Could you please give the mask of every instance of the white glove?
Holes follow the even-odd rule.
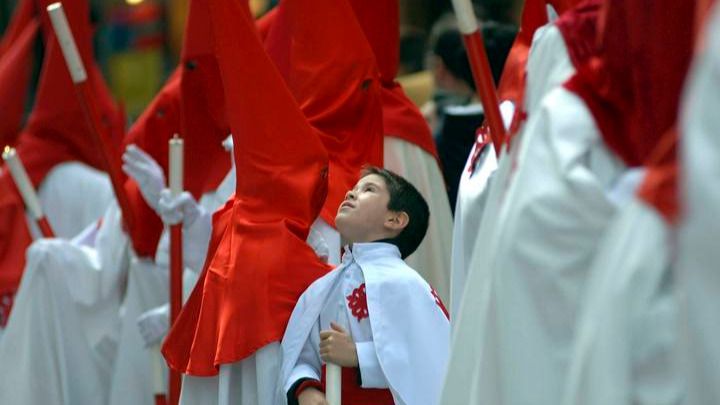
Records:
[[[189,192],[185,191],[174,197],[169,189],[162,189],[160,193],[158,205],[158,213],[161,217],[164,223],[168,225],[174,225],[183,222],[183,227],[186,228],[192,226],[196,219],[206,211],[193,197]]]
[[[169,328],[169,305],[167,304],[147,311],[138,317],[137,322],[140,334],[142,337],[146,347],[150,347],[159,344],[167,333]]]
[[[307,238],[306,243],[314,250],[316,254],[323,262],[327,263],[329,258],[329,248],[327,243],[321,232],[313,227],[311,227]]]
[[[159,213],[164,223],[171,225],[183,222],[183,254],[184,266],[199,273],[204,263],[212,230],[212,215],[203,207],[197,203],[190,193],[184,192],[173,198],[169,189],[164,189],[161,193],[159,204]]]
[[[128,176],[135,180],[139,187],[142,195],[145,200],[151,208],[158,212],[158,204],[160,199],[160,195],[165,185],[165,178],[163,170],[160,166],[151,156],[135,145],[132,144],[127,147],[125,152],[122,157],[123,164],[122,169]]]

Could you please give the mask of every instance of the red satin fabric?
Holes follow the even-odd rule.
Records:
[[[165,341],[163,353],[169,365],[175,370],[194,375],[216,375],[220,364],[240,361],[268,343],[280,340],[297,299],[310,283],[328,272],[330,267],[320,262],[305,240],[310,226],[321,210],[327,191],[328,158],[317,131],[309,125],[300,108],[263,48],[246,3],[229,0],[213,0],[208,2],[218,58],[233,136],[237,176],[235,196],[213,217],[213,231],[204,270],[192,294]]]
[[[396,83],[391,86],[384,86],[381,90],[384,135],[399,138],[414,144],[421,148],[438,159],[437,149],[429,127],[425,119],[417,107],[406,95],[400,85]]]
[[[383,166],[383,126],[380,93],[380,80],[372,50],[346,1],[320,1],[292,0],[280,3],[275,19],[265,42],[268,52],[311,125],[318,130],[330,158],[329,191],[321,215],[326,222],[334,226],[335,213],[347,190],[355,184],[360,170],[366,164]]]
[[[2,59],[7,51],[18,39],[22,34],[22,33],[34,18],[36,14],[35,5],[35,0],[19,0],[17,3],[10,21],[0,41],[0,59]]]
[[[0,290],[0,297],[7,294],[14,294],[20,282],[25,263],[25,251],[32,241],[27,225],[23,203],[6,167],[2,166],[0,170],[0,225],[0,242]]]
[[[2,111],[2,120],[0,120],[0,148],[5,146],[14,144],[21,129],[23,116],[29,93],[28,89],[32,71],[33,53],[33,46],[39,26],[38,21],[34,19],[29,21],[15,39],[5,51],[0,51],[0,111]]]

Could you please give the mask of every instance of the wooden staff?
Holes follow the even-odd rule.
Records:
[[[36,222],[40,230],[43,237],[48,238],[54,238],[55,234],[50,225],[42,210],[38,196],[21,161],[14,148],[6,146],[2,155],[3,160],[5,161],[12,178],[20,193],[25,204],[27,210]]]
[[[95,107],[94,95],[87,81],[88,77],[64,12],[62,4],[58,2],[46,7],[59,44],[76,90],[77,96],[87,122],[111,180],[115,195],[122,213],[124,222],[128,229],[128,233],[132,235],[134,219],[129,201],[123,187],[124,183],[120,168],[120,159],[118,151],[113,148],[112,141],[109,134],[105,131],[101,131],[99,115]]]
[[[182,223],[170,226],[170,322],[170,326],[174,323],[180,313],[182,306],[182,283],[183,263],[182,240]],[[173,196],[177,197],[183,190],[183,140],[176,136],[169,141],[169,187]],[[179,403],[181,384],[180,374],[170,368],[169,377],[169,404],[174,405]]]
[[[463,37],[478,95],[483,106],[484,113],[490,130],[490,135],[497,155],[499,153],[505,139],[506,133],[499,107],[499,103],[481,31],[470,0],[452,0],[453,7],[458,21],[458,27]]]

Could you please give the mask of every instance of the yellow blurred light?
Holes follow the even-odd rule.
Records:
[[[143,2],[145,0],[125,0],[128,5],[137,5]]]

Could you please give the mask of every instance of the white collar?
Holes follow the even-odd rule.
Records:
[[[401,254],[398,247],[396,245],[386,242],[366,242],[362,243],[354,243],[349,246],[345,246],[345,251],[342,258],[343,264],[347,262],[348,263],[353,260],[361,260],[382,257],[384,256],[401,258]]]

